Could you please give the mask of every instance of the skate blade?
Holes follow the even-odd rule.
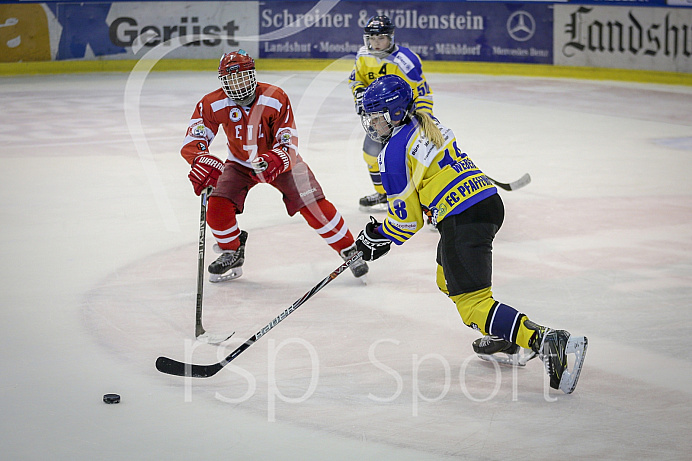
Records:
[[[231,271],[224,274],[210,274],[209,281],[213,283],[217,283],[232,280],[239,278],[242,274],[242,267],[231,269]]]
[[[477,354],[480,359],[487,361],[493,361],[501,364],[513,366],[525,366],[529,361],[537,356],[535,352],[528,350],[523,350],[523,353],[511,354],[500,353],[496,354]]]
[[[565,370],[560,381],[559,388],[566,394],[571,394],[576,388],[588,345],[588,339],[584,336],[575,337],[571,335],[565,349],[565,354],[575,354],[574,363],[571,370]]]
[[[380,203],[382,204],[378,204],[371,206],[367,206],[359,205],[359,210],[365,212],[386,212],[388,211],[388,207],[387,203]]]
[[[209,344],[216,345],[220,344],[231,338],[236,332],[232,332],[230,335],[220,334],[210,334],[206,332],[196,337],[196,340],[202,342]]]

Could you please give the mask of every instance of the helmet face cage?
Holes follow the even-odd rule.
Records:
[[[222,56],[219,65],[219,77],[223,89],[227,96],[240,105],[247,105],[253,101],[257,84],[255,66],[254,60],[243,50],[238,50],[240,51],[227,53]]]
[[[364,114],[361,115],[361,123],[367,135],[373,140],[380,143],[385,143],[390,137],[396,125],[392,123],[391,118],[388,111],[381,111],[377,112],[373,112]]]
[[[223,89],[227,96],[241,105],[244,105],[251,102],[255,94],[256,84],[256,73],[254,69],[232,73],[228,75],[219,76]]]
[[[395,27],[387,16],[373,16],[368,21],[364,29],[364,33],[363,37],[365,46],[374,56],[382,58],[387,56],[393,51],[394,45],[394,33]],[[370,39],[374,36],[388,37],[388,44],[386,48],[382,50],[374,50]]]
[[[402,78],[396,75],[387,75],[378,79],[367,88],[363,96],[363,108],[365,113],[361,117],[361,122],[368,136],[375,141],[384,142],[390,137],[395,127],[410,115],[413,105],[413,96],[411,88]]]

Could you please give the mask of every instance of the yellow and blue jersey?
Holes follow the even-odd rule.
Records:
[[[421,126],[416,118],[412,117],[411,122],[396,128],[388,142],[378,156],[378,164],[388,202],[388,215],[379,229],[380,233],[398,245],[402,244],[424,226],[423,207],[431,211],[436,222],[462,212],[477,203],[497,193],[497,189],[490,180],[473,162],[466,153],[460,152],[453,131],[433,119],[444,137],[444,145],[438,148],[424,136]]]
[[[381,76],[392,74],[397,75],[404,79],[412,88],[416,110],[432,114],[433,106],[433,93],[429,87],[422,70],[422,64],[419,56],[408,48],[395,45],[394,51],[385,58],[377,58],[364,46],[360,48],[356,56],[354,67],[349,77],[349,84],[355,98],[356,89],[364,89]]]

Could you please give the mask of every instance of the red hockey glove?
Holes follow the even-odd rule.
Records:
[[[286,171],[290,168],[291,164],[289,156],[286,152],[279,148],[275,148],[275,149],[259,155],[253,160],[251,164],[257,178],[260,182],[269,183],[273,182],[280,174]]]
[[[201,195],[202,191],[209,187],[215,187],[219,177],[224,170],[224,163],[217,158],[209,154],[204,154],[196,157],[193,161],[191,170],[188,176],[193,186],[194,191],[197,196]]]

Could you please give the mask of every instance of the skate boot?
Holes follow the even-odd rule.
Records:
[[[359,204],[361,208],[368,211],[375,210],[380,210],[387,211],[387,195],[383,193],[374,192],[376,193],[369,195],[363,197],[359,199]]]
[[[360,278],[364,276],[369,272],[369,268],[366,262],[362,259],[358,259],[349,266],[353,274],[356,278]],[[357,251],[356,245],[355,244],[345,249],[340,252],[341,257],[346,261],[355,255]]]
[[[583,363],[588,343],[587,337],[582,336],[578,337],[572,336],[566,330],[555,330],[547,328],[526,320],[524,325],[536,331],[529,342],[531,348],[544,363],[550,380],[550,387],[561,390],[567,394],[571,394],[576,387]],[[571,371],[568,367],[568,354],[575,354],[574,364]]]
[[[214,245],[214,250],[222,253],[216,260],[209,265],[208,270],[210,274],[209,282],[221,282],[236,279],[242,275],[242,266],[244,262],[244,255],[245,245],[248,235],[247,231],[242,231],[239,237],[240,243],[238,250],[227,250],[219,249],[218,245]]]
[[[536,353],[531,350],[525,350],[515,344],[496,336],[486,335],[474,341],[472,345],[474,351],[481,359],[489,361],[495,361],[499,363],[517,366],[525,366],[528,361],[536,357]]]

